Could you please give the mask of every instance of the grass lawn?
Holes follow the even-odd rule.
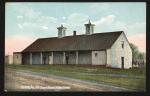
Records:
[[[126,88],[139,91],[144,91],[146,88],[146,69],[123,69],[125,70],[119,69],[115,69],[107,68],[100,66],[96,66],[74,65],[6,65],[6,67],[15,69],[20,70],[28,70],[36,72],[44,72],[46,73],[55,75],[60,76],[69,77],[73,78],[78,79],[95,82],[100,83],[104,82],[103,83]],[[122,77],[110,76],[110,74],[121,75],[125,75],[128,77]],[[139,78],[134,78],[136,76],[141,77]],[[99,74],[105,74],[103,75],[97,75]],[[95,75],[90,75],[90,74],[94,74]],[[133,78],[129,78],[130,77],[131,77]]]

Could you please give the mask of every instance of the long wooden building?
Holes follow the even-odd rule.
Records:
[[[73,31],[73,35],[71,36],[65,36],[67,28],[62,25],[56,29],[58,29],[58,37],[44,38],[40,38],[38,39],[26,48],[19,54],[14,54],[14,56],[19,55],[19,57],[21,53],[21,64],[82,64],[87,65],[85,64],[96,65],[103,65],[107,67],[120,68],[128,68],[132,67],[132,52],[128,41],[124,32],[122,31],[111,32],[99,33],[94,33],[94,24],[91,24],[90,20],[89,23],[85,25],[86,32],[82,35],[76,35],[76,31]]]

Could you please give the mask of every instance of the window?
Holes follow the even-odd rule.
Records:
[[[124,48],[124,41],[122,41],[122,48]]]
[[[97,57],[97,53],[95,53],[95,57]]]

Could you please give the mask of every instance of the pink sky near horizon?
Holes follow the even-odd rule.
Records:
[[[31,38],[23,37],[11,37],[13,38],[6,39],[5,42],[5,55],[12,55],[14,51],[15,52],[21,52],[23,50],[33,42],[34,42],[35,39]]]
[[[133,43],[134,44],[138,47],[139,51],[144,52],[146,52],[146,34],[138,34],[136,35],[135,35],[128,37],[129,42]]]
[[[26,37],[11,37],[13,38],[9,38],[5,40],[5,55],[12,55],[14,51],[15,52],[20,52],[28,46],[37,39]],[[146,52],[146,34],[139,34],[135,35],[127,37],[129,41],[130,42],[136,45],[137,47],[138,45],[139,50],[142,52]]]

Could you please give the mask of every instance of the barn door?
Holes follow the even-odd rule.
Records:
[[[122,69],[124,69],[124,57],[121,57],[121,59]]]

